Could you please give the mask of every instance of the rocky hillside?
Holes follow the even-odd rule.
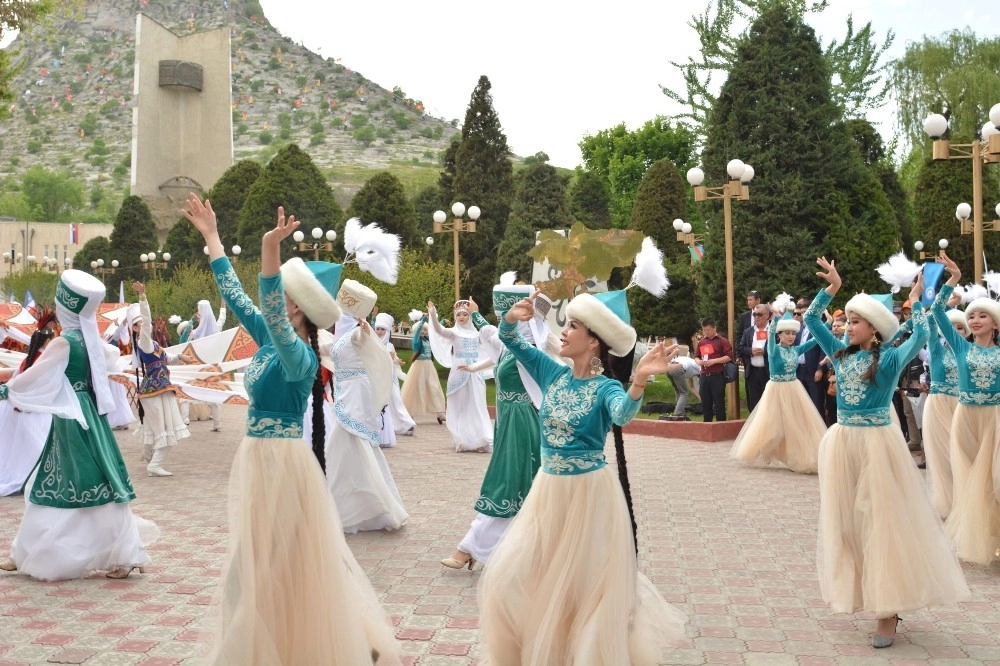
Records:
[[[343,196],[360,175],[376,169],[404,166],[417,169],[435,166],[456,130],[452,122],[423,115],[423,105],[399,90],[389,91],[349,68],[349,64],[326,59],[287,39],[267,23],[256,0],[92,0],[84,3],[79,15],[23,31],[9,48],[18,49],[23,68],[16,78],[17,101],[4,110],[8,116],[0,122],[0,178],[18,175],[36,163],[51,169],[68,170],[89,183],[117,189],[129,183],[135,23],[140,10],[180,35],[226,26],[231,30],[232,49],[234,141],[236,159],[268,159],[279,145],[293,140],[310,153]]]

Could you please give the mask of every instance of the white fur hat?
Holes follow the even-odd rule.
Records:
[[[337,295],[337,302],[343,311],[359,319],[366,319],[372,311],[377,301],[377,294],[370,288],[352,279],[346,279],[343,283]]]
[[[979,297],[974,300],[967,306],[965,311],[966,317],[966,325],[968,328],[968,314],[977,311],[985,312],[993,319],[994,323],[1000,326],[1000,303],[988,297]]]
[[[960,325],[966,328],[968,327],[965,313],[961,310],[957,309],[950,309],[945,313],[954,327]]]
[[[391,331],[395,321],[393,317],[389,314],[384,312],[379,312],[375,318],[375,328],[382,328],[388,331]]]
[[[567,307],[566,312],[568,318],[578,321],[582,324],[608,346],[613,353],[618,356],[625,356],[635,347],[637,335],[634,329],[623,321],[614,311],[597,298],[588,293],[582,293],[573,298]]]
[[[339,281],[342,269],[342,265],[316,261],[306,263],[301,258],[295,257],[283,263],[280,270],[283,288],[288,295],[318,329],[327,329],[333,326],[341,316],[340,308],[333,295]]]
[[[880,301],[865,293],[860,293],[851,298],[847,303],[844,309],[848,317],[853,312],[866,321],[879,332],[883,341],[889,341],[895,336],[899,328],[899,322],[895,315]]]
[[[178,335],[183,335],[184,331],[191,327],[190,321],[183,321],[178,324],[176,330]]]
[[[776,325],[776,331],[779,333],[785,331],[791,331],[797,333],[801,330],[801,322],[793,318],[791,311],[786,311],[785,313]]]

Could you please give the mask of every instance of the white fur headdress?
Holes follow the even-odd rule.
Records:
[[[581,322],[610,348],[611,352],[620,357],[628,354],[635,346],[637,337],[634,328],[624,322],[619,315],[593,295],[588,293],[582,293],[572,299],[566,309],[567,318]]]
[[[853,312],[873,326],[879,333],[884,341],[889,341],[895,336],[899,328],[899,322],[895,315],[886,308],[884,304],[867,294],[861,293],[851,298],[844,307],[845,313],[849,316]]]
[[[424,314],[421,310],[413,309],[409,313],[408,317],[410,321],[414,323],[419,321],[423,318]]]
[[[962,310],[956,309],[951,309],[946,311],[946,315],[953,326],[960,325],[967,328],[967,323],[965,314]]]
[[[965,311],[966,325],[968,328],[968,315],[973,312],[979,311],[987,313],[993,320],[996,324],[1000,325],[1000,303],[991,298],[985,297],[980,297],[972,301],[967,307]]]
[[[903,287],[910,287],[922,269],[922,265],[913,262],[901,251],[889,257],[889,261],[878,266],[877,271],[882,279],[892,287],[891,292],[896,294]]]
[[[775,299],[772,304],[772,308],[780,315],[781,315],[790,310],[793,310],[795,306],[794,298],[789,294],[785,292],[781,292]]]

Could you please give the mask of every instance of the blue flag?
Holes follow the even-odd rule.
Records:
[[[944,272],[944,265],[935,261],[924,263],[923,273],[924,289],[921,298],[922,303],[927,306],[931,305],[937,294],[938,288],[938,284]]]

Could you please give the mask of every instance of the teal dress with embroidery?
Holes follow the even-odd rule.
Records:
[[[958,368],[954,351],[945,339],[941,337],[937,322],[937,318],[932,308],[932,316],[928,321],[930,340],[928,344],[930,385],[929,391],[931,395],[942,394],[958,398]],[[948,319],[948,327],[954,328],[951,324]]]
[[[787,346],[777,343],[777,325],[779,318],[773,316],[769,329],[767,348],[770,381],[779,382],[797,381],[798,358],[818,344],[815,337],[812,337],[804,343],[797,346]]]
[[[940,290],[931,307],[932,314],[942,335],[954,351],[957,364],[958,396],[960,404],[975,406],[1000,406],[1000,346],[984,347],[968,340],[956,331],[948,318],[946,305],[953,292],[953,287],[945,284]]]
[[[539,413],[541,428],[541,466],[544,473],[556,475],[574,475],[594,471],[605,466],[604,448],[607,436],[613,424],[625,425],[633,419],[642,403],[642,398],[633,401],[619,382],[602,376],[585,379],[574,378],[571,367],[559,364],[525,341],[515,326],[502,319],[499,327],[499,336],[511,353],[537,382],[544,396]]]
[[[288,321],[280,274],[259,278],[261,312],[246,294],[227,257],[220,257],[210,263],[218,288],[229,310],[234,313],[259,347],[244,375],[244,383],[249,400],[247,416],[247,436],[259,438],[301,438],[303,434],[303,418],[318,368],[319,361],[311,347],[299,337]]]
[[[74,509],[97,506],[112,503],[128,503],[136,497],[125,463],[106,418],[97,413],[91,383],[90,366],[82,334],[79,330],[68,330],[61,335],[71,347],[65,375],[77,396],[89,428],[85,431],[77,421],[53,416],[51,429],[38,463],[36,478],[27,498],[32,503],[43,506]]]
[[[837,357],[837,352],[847,348],[847,343],[839,339],[823,324],[821,315],[832,300],[825,290],[821,290],[805,314],[804,321],[813,336],[826,355],[832,360],[837,379],[837,420],[840,425],[872,427],[892,424],[890,413],[892,396],[897,384],[898,377],[908,362],[914,358],[927,341],[929,334],[923,305],[918,302],[913,307],[913,335],[897,347],[882,343],[875,381],[863,380],[862,376],[872,364],[872,351],[863,350]]]

